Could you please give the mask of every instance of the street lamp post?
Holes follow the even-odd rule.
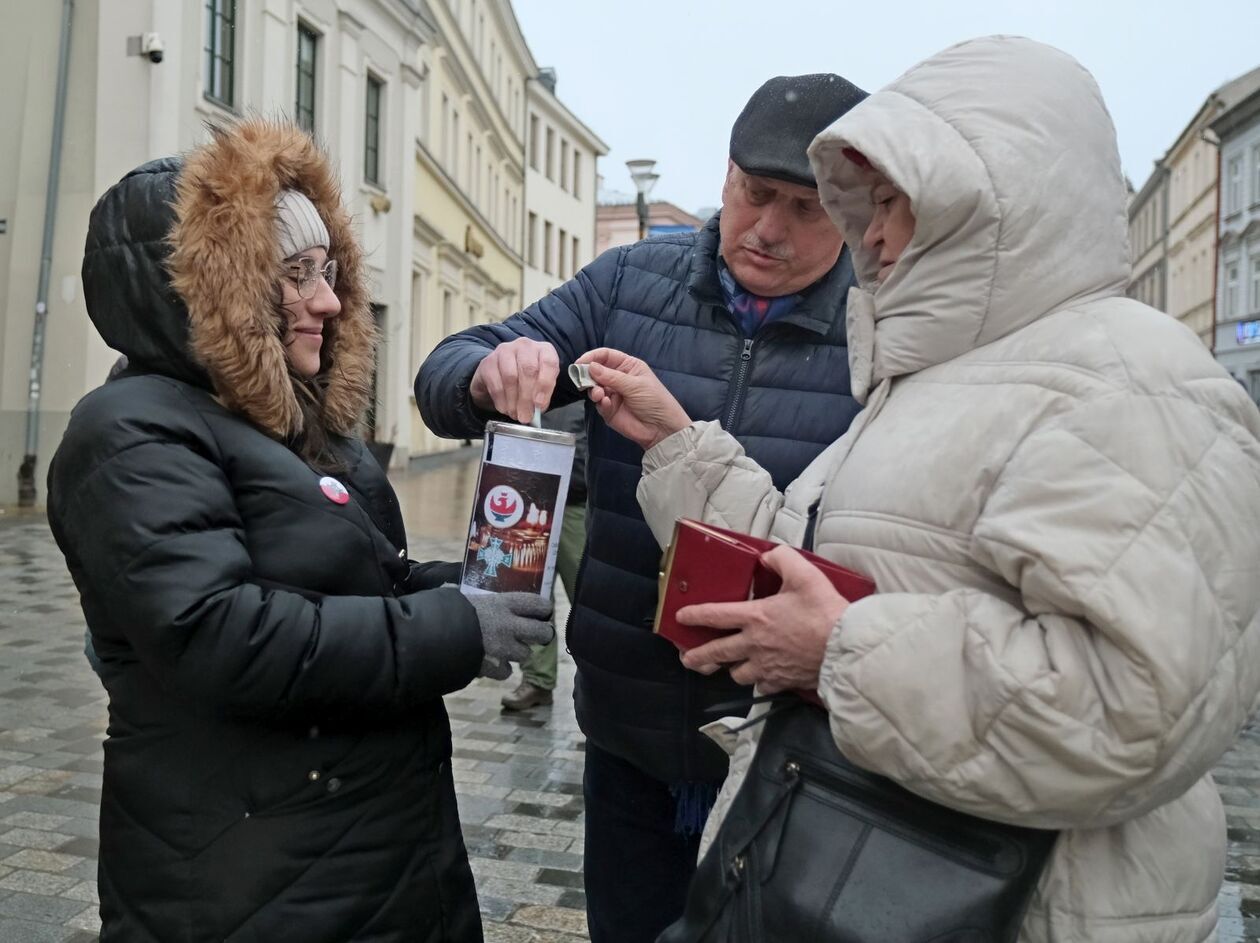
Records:
[[[626,161],[626,165],[637,192],[636,205],[639,227],[639,240],[647,238],[649,227],[649,214],[647,198],[651,190],[659,178],[659,174],[653,172],[655,161],[646,159]]]

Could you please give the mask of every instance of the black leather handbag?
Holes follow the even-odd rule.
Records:
[[[658,938],[658,943],[744,943],[769,940],[816,943],[1014,943],[1026,908],[1054,845],[1058,833],[991,822],[934,804],[846,761],[833,741],[825,712],[790,695],[769,710],[752,765],[691,884],[683,916]]]

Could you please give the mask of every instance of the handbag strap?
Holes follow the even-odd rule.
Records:
[[[731,728],[731,732],[737,733],[766,722],[774,715],[807,704],[799,696],[791,692],[780,692],[780,693],[743,698],[719,703],[705,709],[705,713],[720,716],[733,713],[744,712],[755,706],[766,704],[772,705],[769,709]]]

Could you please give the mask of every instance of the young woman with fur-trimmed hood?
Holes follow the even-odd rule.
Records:
[[[131,172],[101,198],[91,217],[82,271],[89,314],[106,342],[129,359],[125,372],[78,403],[49,473],[49,519],[80,595],[110,703],[101,808],[99,884],[103,942],[481,940],[478,906],[457,815],[450,765],[450,730],[441,698],[483,673],[499,676],[549,634],[547,601],[515,594],[470,600],[448,587],[457,565],[408,561],[399,506],[388,480],[354,433],[369,398],[375,339],[358,247],[328,160],[305,133],[284,124],[252,120],[221,131],[187,158],[155,160]]]

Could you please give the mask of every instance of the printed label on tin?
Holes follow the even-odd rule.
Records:
[[[543,592],[550,546],[560,495],[562,475],[504,466],[487,462],[482,467],[464,563],[463,585],[470,589],[491,592]]]
[[[494,421],[487,423],[483,453],[470,520],[460,587],[465,594],[522,591],[550,597],[554,580],[562,518],[572,471],[576,440],[570,433]]]

